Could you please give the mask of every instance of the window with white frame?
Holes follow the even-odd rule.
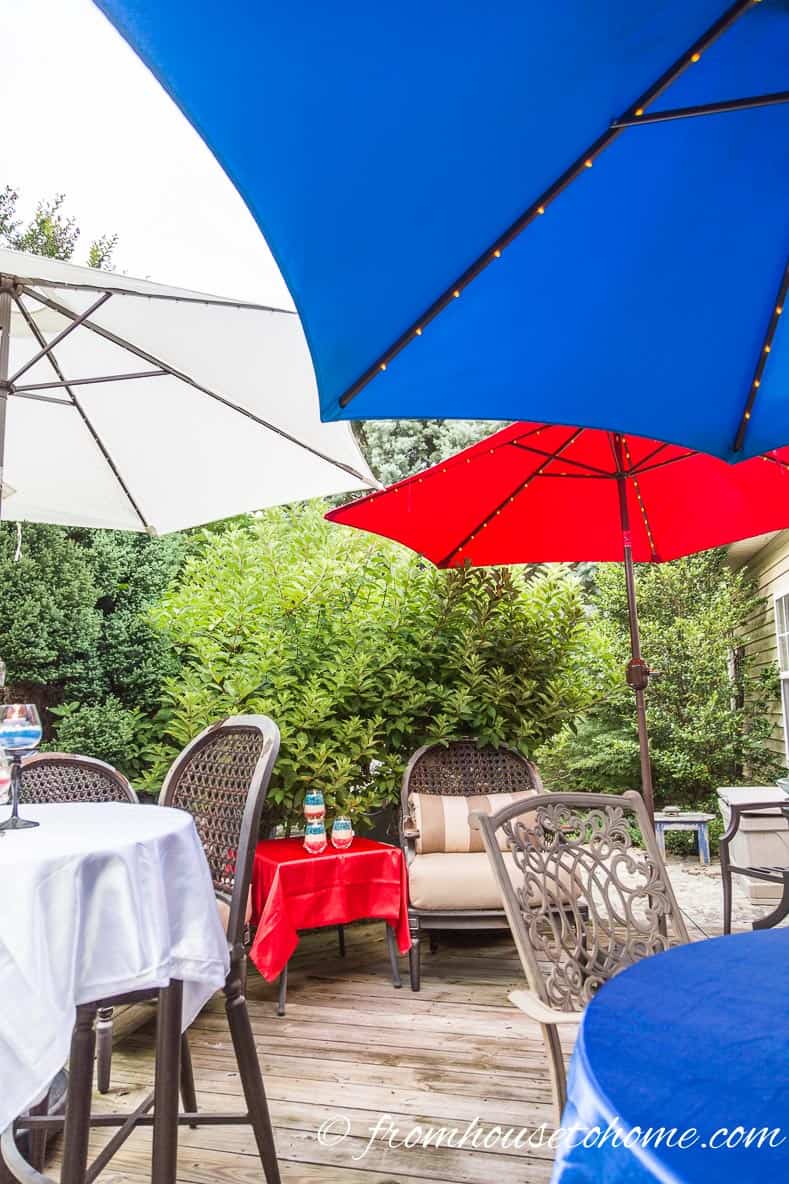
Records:
[[[774,599],[776,636],[777,640],[777,653],[781,684],[782,714],[785,748],[789,758],[789,577],[783,577],[776,588]]]

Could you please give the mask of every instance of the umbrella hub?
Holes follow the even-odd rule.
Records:
[[[640,657],[632,657],[626,665],[626,680],[629,686],[634,690],[644,690],[647,688],[652,671],[645,660]]]

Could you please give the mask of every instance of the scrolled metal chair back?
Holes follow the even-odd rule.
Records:
[[[24,758],[21,763],[20,800],[30,804],[97,802],[137,802],[137,796],[128,781],[121,773],[105,762],[85,756],[62,753],[47,752],[34,754]]]
[[[582,1011],[600,985],[626,966],[689,939],[641,795],[631,791],[621,796],[577,793],[549,793],[508,807],[491,816],[475,815],[500,887],[507,916],[530,988],[549,1006],[562,1011]],[[512,858],[509,871],[498,841],[498,831],[503,832]]]
[[[426,746],[416,751],[410,759],[404,774],[402,786],[402,804],[404,816],[408,814],[408,799],[411,793],[424,793],[440,795],[455,795],[468,797],[483,794],[542,791],[542,783],[535,765],[515,750],[506,746],[482,746],[472,739],[460,739]]]
[[[280,742],[278,727],[269,717],[254,715],[238,715],[207,728],[188,745],[176,759],[165,778],[159,800],[160,805],[184,809],[192,815],[208,861],[216,895],[229,905],[228,940],[235,947],[242,940],[255,846],[257,841],[261,815]]]

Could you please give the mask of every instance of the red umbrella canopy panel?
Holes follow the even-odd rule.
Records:
[[[509,426],[447,460],[386,489],[331,511],[326,518],[400,541],[441,567],[500,565],[533,562],[622,561],[624,544],[620,489],[626,498],[633,558],[636,562],[661,562],[789,526],[789,447],[732,466],[714,457],[671,444],[594,429],[522,422]]]

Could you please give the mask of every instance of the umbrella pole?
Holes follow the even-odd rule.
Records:
[[[4,468],[7,401],[8,396],[7,387],[9,372],[10,334],[12,299],[9,279],[1,276],[0,281],[0,520],[2,520],[2,509],[4,486]]]
[[[626,680],[633,690],[635,697],[640,756],[642,792],[650,818],[654,823],[654,799],[646,715],[645,692],[649,677],[649,669],[641,654],[631,530],[621,438],[615,435],[614,446],[617,462],[617,485],[619,501],[631,649],[631,659],[627,667]]]

